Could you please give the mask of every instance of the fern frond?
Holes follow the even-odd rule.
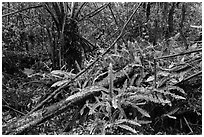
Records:
[[[146,117],[149,117],[150,119],[150,117],[149,113],[145,110],[135,105],[134,106],[138,111],[139,112]]]
[[[95,94],[102,91],[103,92],[109,93],[107,92],[109,91],[105,88],[98,86],[90,86],[92,87],[88,87],[86,88],[81,90],[81,92],[78,92],[68,97],[66,100],[67,101],[75,102],[76,100],[80,100],[85,99],[89,96],[93,94]]]
[[[172,87],[168,89],[168,87],[164,89],[157,89],[153,91],[157,92],[157,94],[160,93],[164,96],[168,98],[168,95],[176,99],[185,99],[185,98],[179,95],[177,95],[173,93],[170,92],[170,89],[178,89],[178,92],[179,90],[182,94],[184,92],[181,88],[177,87],[177,88],[172,86]]]
[[[121,128],[129,131],[135,134],[137,134],[137,131],[131,127],[127,125],[122,125],[124,124],[120,125],[116,125]]]
[[[144,100],[148,102],[151,102],[164,105],[166,104],[171,105],[171,101],[167,100],[169,99],[164,99],[161,97],[159,97],[153,94],[146,95],[144,94],[145,95],[139,94],[141,95],[136,95],[129,97],[129,99],[131,102],[135,102],[139,101]]]
[[[110,97],[112,100],[113,96],[113,76],[112,63],[110,63],[109,66],[109,71],[108,69],[109,77],[109,83]]]
[[[158,103],[164,105],[166,104],[171,105],[171,100],[174,99],[185,99],[184,97],[178,94],[170,92],[173,90],[174,91],[178,91],[178,93],[182,93],[184,96],[185,94],[184,90],[178,87],[174,86],[169,86],[165,88],[161,89],[158,89],[150,87],[139,87],[129,86],[131,87],[127,88],[126,92],[120,95],[117,96],[120,98],[125,98],[126,101],[131,101],[129,102],[135,103],[144,100],[150,102]]]
[[[130,124],[136,126],[141,126],[138,122],[134,120],[124,119],[120,119],[118,120],[114,123],[115,125],[124,124]]]
[[[52,76],[57,77],[69,79],[69,78],[73,78],[76,74],[73,73],[60,70],[53,70],[51,73]]]
[[[152,123],[152,121],[144,120],[137,120],[138,123],[142,125],[143,124],[148,124]]]
[[[183,94],[184,95],[186,95],[185,91],[181,88],[177,86],[167,86],[166,88],[168,91],[173,90],[175,90]]]
[[[54,83],[51,87],[59,87],[66,83],[67,83],[71,80],[64,79],[66,80],[61,80]]]

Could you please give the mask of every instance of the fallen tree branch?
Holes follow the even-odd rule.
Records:
[[[99,81],[95,84],[100,86],[91,86],[93,87],[83,89],[82,91],[70,96],[66,99],[56,103],[48,107],[44,108],[41,109],[37,111],[22,117],[18,119],[16,119],[5,125],[3,125],[3,134],[8,134],[12,135],[21,134],[27,129],[29,129],[34,126],[47,120],[67,110],[68,107],[74,104],[76,104],[74,105],[86,103],[84,102],[89,99],[93,96],[100,95],[101,90],[102,91],[106,92],[109,84],[108,76],[104,78]],[[131,76],[137,72],[139,70],[140,70],[138,66],[138,69],[133,66],[130,65],[126,67],[125,70],[121,70],[114,74],[113,84],[116,85],[123,82],[127,79],[127,75]],[[121,72],[124,71],[125,71],[125,73]]]
[[[140,3],[128,20],[124,25],[119,35],[106,51],[99,57],[94,61],[86,68],[77,74],[74,78],[67,82],[57,89],[49,96],[44,100],[36,107],[29,113],[25,116],[15,120],[10,123],[3,126],[3,133],[6,134],[20,134],[27,129],[42,122],[43,121],[48,119],[52,117],[56,114],[61,113],[65,109],[72,104],[87,98],[91,95],[93,95],[100,92],[101,90],[100,88],[100,91],[96,90],[85,92],[80,92],[73,95],[72,95],[65,100],[63,100],[53,105],[46,108],[41,109],[37,111],[36,110],[41,107],[41,106],[55,95],[58,93],[60,93],[61,89],[66,88],[69,84],[75,80],[85,72],[89,69],[98,61],[105,55],[106,55],[115,44],[123,35],[125,29],[128,23],[129,23],[133,16],[141,5],[141,3]]]
[[[201,52],[203,50],[201,49],[196,49],[198,50],[189,51],[181,53],[171,55],[163,56],[155,59],[161,59],[173,57],[184,55],[189,54],[196,52]]]
[[[24,116],[19,119],[17,119],[6,125],[4,125],[2,126],[3,132],[3,134],[8,134],[13,135],[20,134],[27,129],[44,121],[52,117],[56,114],[63,112],[66,108],[73,104],[78,102],[79,101],[85,100],[90,97],[88,96],[94,95],[100,92],[101,92],[101,87],[96,87],[98,86],[88,89],[84,89],[84,91],[76,93],[76,94],[70,96],[66,99],[56,103],[54,105],[44,108],[32,113],[32,114]]]

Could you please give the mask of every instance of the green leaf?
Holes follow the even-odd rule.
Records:
[[[114,98],[113,96],[112,101],[113,108],[116,108],[114,109],[118,108],[118,104],[117,103],[118,101],[115,96]]]
[[[144,120],[146,121],[142,120],[138,120],[136,121],[140,124],[149,124],[153,122],[151,121]]]
[[[29,77],[31,77],[29,76],[35,72],[33,71],[35,70],[31,69],[24,68],[23,73],[27,75]]]
[[[110,97],[112,100],[113,96],[113,69],[112,71],[113,67],[111,62],[109,65],[109,71],[108,69],[109,75],[109,83]]]
[[[146,117],[150,117],[150,114],[149,116],[148,112],[141,108],[137,106],[132,103],[131,102],[132,107],[136,108],[138,111],[139,112]]]
[[[60,70],[54,70],[51,72],[52,76],[54,76],[64,78],[68,78],[66,79],[71,78],[75,77],[76,74],[70,73],[72,72],[67,72]]]
[[[137,134],[137,131],[131,127],[130,127],[127,125],[116,125],[119,127],[129,131],[135,134]]]
[[[134,120],[124,119],[120,119],[116,121],[115,124],[118,125],[116,124],[128,123],[132,125],[139,126],[141,126],[138,122]]]
[[[87,107],[86,104],[85,104],[80,111],[80,115],[83,115],[85,107],[86,108]]]
[[[99,106],[101,105],[101,103],[97,103],[95,104],[91,107],[91,108],[89,112],[89,115],[95,114],[96,113],[95,109]]]
[[[164,77],[161,79],[160,80],[157,84],[158,89],[159,88],[165,86],[165,85],[169,79],[169,77]]]
[[[176,113],[180,108],[176,108],[171,111],[166,114],[171,115],[172,115]]]
[[[176,86],[169,86],[165,88],[169,91],[172,90],[175,90],[185,95],[186,95],[185,91],[181,88]]]
[[[54,83],[51,87],[59,87],[66,83],[68,83],[69,80],[65,79],[65,80],[58,81]]]
[[[146,82],[150,82],[154,80],[155,79],[153,75],[149,77],[146,81]]]
[[[174,78],[169,80],[174,84],[178,82],[180,82]]]
[[[137,121],[131,120],[127,120],[127,123],[132,124],[130,125],[141,126]]]
[[[166,116],[172,119],[178,119],[174,116],[173,116],[166,114]]]
[[[165,76],[165,77],[170,75],[170,73],[166,71],[159,71],[158,74],[160,76]]]
[[[105,105],[103,106],[106,106],[106,110],[110,115],[111,111],[111,106],[109,102],[107,102],[103,104]]]

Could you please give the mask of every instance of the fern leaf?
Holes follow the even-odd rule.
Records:
[[[167,104],[171,106],[171,102],[168,98],[164,99],[165,96],[161,95],[163,94],[154,93],[156,97],[160,104],[164,105]]]
[[[106,72],[102,73],[97,75],[97,76],[93,81],[94,83],[101,80],[102,79],[108,75],[108,73]]]
[[[172,97],[176,99],[180,99],[184,100],[187,99],[183,97],[175,94],[169,93]]]
[[[171,111],[166,114],[171,115],[172,115],[176,113],[180,108],[176,108]]]
[[[149,124],[153,122],[151,121],[144,120],[146,121],[142,120],[137,120],[138,123],[142,125],[143,124]]]
[[[149,77],[146,81],[147,82],[155,81],[153,80],[155,79],[153,75]]]
[[[135,126],[141,126],[137,121],[131,120],[127,120],[127,124],[128,123]]]
[[[109,83],[110,97],[112,100],[113,96],[113,76],[112,63],[110,63],[109,66],[109,72],[108,70],[109,74]]]
[[[89,115],[91,115],[95,113],[96,113],[95,109],[100,106],[103,106],[103,103],[99,102],[95,104],[91,107],[91,108],[89,112]]]
[[[139,112],[146,117],[150,117],[150,116],[147,111],[146,111],[143,109],[139,107],[135,104],[128,101],[124,102],[123,104],[127,106],[128,105],[130,105],[138,110],[138,112]]]
[[[84,111],[87,106],[86,104],[81,108],[80,113],[80,115],[83,115]]]
[[[169,91],[172,90],[175,90],[185,95],[186,95],[185,91],[181,88],[176,86],[169,86],[165,88]]]
[[[72,78],[77,74],[70,73],[72,72],[67,72],[60,70],[54,70],[50,73],[54,76],[58,76],[59,77],[69,79],[67,78]]]
[[[143,115],[146,117],[150,117],[150,116],[147,111],[135,105],[134,107]]]
[[[179,95],[176,95],[176,94],[169,92],[169,88],[166,88],[166,90],[162,90],[163,89],[155,90],[156,92],[161,93],[160,95],[162,94],[167,97],[167,95],[170,95],[172,97],[176,99],[182,99],[185,100],[185,98]],[[181,91],[183,93],[184,91],[180,90],[178,87],[179,91]],[[159,95],[159,94],[156,94]],[[166,90],[167,90],[167,91]]]
[[[178,119],[174,116],[172,116],[167,114],[166,116],[172,119]]]
[[[153,94],[146,95],[144,94],[137,94],[139,95],[134,95],[129,97],[128,100],[131,100],[129,101],[133,102],[141,100],[146,100],[147,101],[156,103],[164,105],[166,104],[171,105],[171,101],[167,100],[169,99],[163,99],[160,95],[159,97]]]
[[[113,97],[112,100],[112,104],[113,108],[116,108],[114,109],[118,108],[118,102],[117,104],[118,101],[116,97]]]
[[[141,126],[138,122],[134,120],[124,119],[119,119],[121,120],[117,120],[115,123],[116,125],[124,123],[128,123],[132,125],[139,126]]]
[[[165,86],[165,85],[169,79],[169,77],[164,77],[161,79],[160,80],[157,84],[157,87],[160,88],[164,86]]]
[[[121,128],[129,131],[135,134],[137,134],[137,131],[131,127],[127,125],[116,125]]]
[[[59,87],[66,83],[68,83],[70,80],[65,79],[65,80],[58,81],[54,83],[51,87]]]

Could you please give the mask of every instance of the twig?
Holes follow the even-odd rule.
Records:
[[[193,131],[188,122],[186,118],[184,117],[183,117],[185,122],[188,127],[190,131],[190,133],[193,133]]]
[[[2,107],[6,107],[22,115],[26,115],[24,113],[17,110],[7,105],[3,105]]]
[[[157,61],[154,57],[154,85],[155,89],[157,86],[156,82],[157,78],[157,74],[156,65],[156,61]]]
[[[114,14],[110,5],[108,5],[109,8],[111,12],[113,18],[116,24],[117,26],[118,24],[118,23],[116,19]]]
[[[33,6],[23,9],[13,12],[2,15],[2,17],[4,17],[18,13],[26,10],[34,8],[39,8],[44,6],[42,5],[36,5],[38,6]]]
[[[197,73],[192,75],[181,81],[173,85],[175,86],[180,84],[193,78],[197,76],[202,74],[202,71],[200,71]]]
[[[43,25],[39,22],[33,19],[27,15],[22,13],[18,13],[28,18],[29,19],[31,19],[38,24],[43,28],[48,29],[47,27]],[[14,9],[3,6],[1,6],[7,9],[15,11]]]
[[[168,58],[172,57],[179,56],[187,54],[192,54],[190,53],[199,52],[203,50],[201,49],[196,49],[198,50],[189,51],[182,53],[175,54],[166,56],[163,56],[155,59],[161,59]]]
[[[103,5],[92,12],[87,15],[86,15],[80,19],[79,18],[79,22],[84,20],[84,19],[93,17],[95,15],[107,7],[110,3]]]
[[[40,107],[46,102],[50,99],[62,89],[68,87],[69,84],[75,80],[84,73],[88,70],[98,61],[105,55],[109,52],[111,48],[113,48],[115,44],[123,35],[124,30],[126,27],[128,23],[129,23],[133,16],[137,11],[141,5],[143,3],[140,3],[137,8],[135,8],[134,12],[132,14],[124,25],[119,35],[115,40],[105,52],[96,59],[88,66],[77,74],[74,78],[69,81],[65,83],[57,89],[52,93],[44,100],[32,110],[28,113],[28,115],[35,111],[36,110]]]

